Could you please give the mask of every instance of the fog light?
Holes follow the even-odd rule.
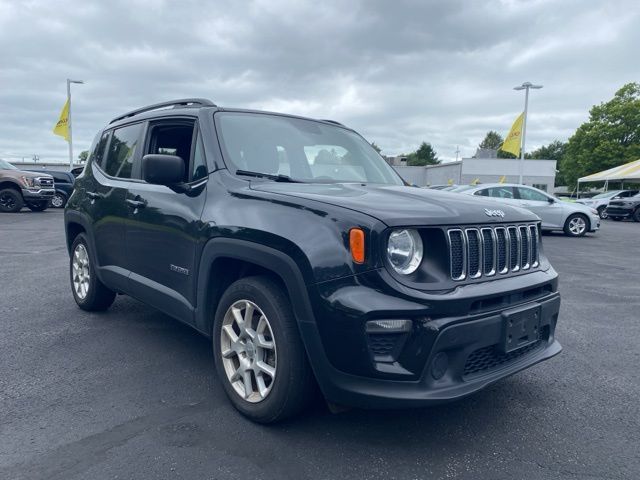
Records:
[[[447,371],[448,367],[448,358],[447,354],[443,352],[439,352],[434,358],[432,362],[431,371],[432,377],[437,380],[441,379]]]
[[[366,322],[366,333],[397,333],[410,332],[412,329],[412,324],[411,320],[402,319],[391,319],[387,320],[374,320]]]

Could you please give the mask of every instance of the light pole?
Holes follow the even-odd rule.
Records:
[[[68,111],[68,140],[69,158],[69,162],[70,170],[73,169],[73,157],[72,134],[72,118],[71,95],[71,84],[83,84],[85,81],[79,80],[66,79],[67,89]]]
[[[514,90],[525,90],[525,99],[524,114],[522,131],[521,142],[520,156],[519,169],[519,184],[523,184],[523,169],[525,146],[527,121],[528,107],[529,89],[540,89],[544,87],[541,85],[535,85],[530,82],[526,82],[521,85],[514,87]]]

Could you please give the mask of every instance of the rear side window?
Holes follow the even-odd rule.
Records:
[[[488,189],[488,196],[497,198],[514,199],[513,187],[496,187]]]
[[[94,149],[92,150],[92,154],[90,160],[97,164],[101,166],[105,155],[105,151],[111,134],[110,130],[109,132],[104,132],[101,137]]]
[[[140,140],[143,124],[138,124],[130,125],[114,130],[102,168],[110,176],[121,178],[131,178],[133,163]]]

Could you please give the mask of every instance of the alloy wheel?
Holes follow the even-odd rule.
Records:
[[[15,199],[12,195],[5,193],[1,195],[0,196],[0,206],[5,209],[10,210],[14,209],[16,205]]]
[[[89,288],[90,275],[89,266],[89,258],[88,253],[84,244],[79,243],[74,250],[72,264],[72,278],[74,290],[77,296],[82,300],[86,298]]]
[[[52,199],[51,200],[51,205],[56,208],[60,208],[62,207],[64,203],[64,199],[61,195],[56,193]]]
[[[271,326],[264,312],[254,303],[248,300],[239,300],[232,304],[226,312],[222,323],[220,341],[220,350],[225,373],[235,392],[242,398],[251,403],[256,403],[265,399],[271,391],[275,380],[277,365],[276,345]]]
[[[584,232],[586,228],[586,224],[585,220],[581,217],[578,216],[571,219],[569,223],[569,229],[573,235],[580,235]]]

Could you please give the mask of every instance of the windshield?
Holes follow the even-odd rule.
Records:
[[[610,192],[606,192],[593,196],[592,199],[596,199],[607,198],[612,197],[622,192],[623,191],[608,191]]]
[[[304,182],[362,182],[382,184],[403,185],[401,178],[365,140],[357,134],[347,129],[314,121],[275,115],[237,112],[223,112],[215,114],[216,126],[223,150],[223,155],[229,168],[236,171],[241,170],[272,175],[285,175]]]
[[[5,160],[0,159],[0,169],[5,170],[19,170],[19,169],[8,162],[4,161]]]

